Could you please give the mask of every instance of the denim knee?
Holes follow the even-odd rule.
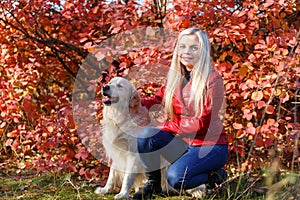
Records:
[[[173,188],[177,190],[181,189],[182,187],[183,182],[184,178],[184,174],[180,173],[175,169],[169,168],[167,172],[167,180],[169,185]]]
[[[138,136],[137,142],[138,146],[138,149],[139,153],[148,153],[152,151],[153,145],[152,136],[156,134],[154,133],[157,133],[157,129],[153,127],[147,127],[140,131],[140,132]]]
[[[149,138],[153,136],[161,130],[159,129],[154,127],[148,126],[150,127],[146,127],[139,132],[138,137],[140,139],[145,139]]]

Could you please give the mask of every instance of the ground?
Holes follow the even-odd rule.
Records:
[[[30,172],[25,172],[17,174],[0,174],[0,199],[5,200],[13,200],[17,199],[26,200],[47,200],[51,199],[55,200],[76,199],[84,200],[113,199],[114,194],[108,195],[95,195],[93,192],[98,183],[95,181],[80,181],[68,174],[64,174],[49,172],[44,173]],[[217,199],[221,200],[230,199],[256,199],[265,199],[269,200],[278,199],[293,200],[300,199],[300,184],[299,175],[295,174],[286,174],[283,176],[278,178],[277,183],[267,187],[261,185],[269,179],[264,180],[263,176],[257,175],[248,175],[231,177],[226,185],[224,195],[221,197],[216,197],[216,192],[214,191],[204,199],[206,200],[211,199]],[[178,199],[183,200],[189,200],[194,198],[189,196],[181,195],[180,196],[168,197],[164,198],[160,197],[155,198],[158,200],[165,200],[167,199],[174,200]],[[266,191],[268,187],[269,192]]]

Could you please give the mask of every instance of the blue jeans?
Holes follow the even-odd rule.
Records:
[[[153,127],[147,127],[139,133],[138,142],[138,150],[146,171],[149,172],[157,170],[161,168],[160,163],[160,157],[162,157],[172,164],[168,167],[167,176],[168,184],[175,189],[190,189],[198,186],[208,181],[208,173],[211,171],[220,169],[224,166],[228,158],[228,145],[199,146],[196,147],[190,146],[181,139],[166,131]]]

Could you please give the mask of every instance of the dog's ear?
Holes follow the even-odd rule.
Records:
[[[132,111],[137,111],[139,109],[141,102],[139,93],[136,91],[134,91],[131,97],[129,105],[130,109],[134,110]]]

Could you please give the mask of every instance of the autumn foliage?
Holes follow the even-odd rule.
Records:
[[[73,114],[82,119],[101,120],[101,99],[98,94],[102,84],[114,76],[128,76],[140,90],[142,96],[149,96],[154,94],[157,87],[164,83],[177,32],[188,27],[200,27],[209,34],[211,43],[213,64],[223,77],[226,90],[226,112],[224,123],[229,138],[231,157],[226,167],[233,172],[263,169],[267,167],[275,160],[280,160],[282,169],[299,169],[299,101],[300,47],[299,43],[300,21],[300,4],[296,1],[275,1],[271,0],[259,1],[220,1],[176,0],[169,4],[162,0],[128,1],[102,1],[68,0],[63,4],[58,0],[41,1],[37,0],[4,0],[0,6],[0,47],[0,169],[9,171],[12,166],[20,170],[27,168],[41,170],[60,170],[72,172],[79,177],[90,179],[105,176],[106,168],[104,156],[100,146],[91,143],[102,136],[97,124],[86,123],[84,127],[78,127]],[[87,98],[92,98],[92,106],[96,113],[87,113],[80,107]],[[111,41],[128,41],[122,45],[133,45],[130,49],[112,49]],[[140,39],[146,35],[151,36],[146,46]],[[91,149],[86,148],[86,144],[91,145]],[[134,36],[125,33],[135,32]],[[86,134],[79,128],[85,128]]]

